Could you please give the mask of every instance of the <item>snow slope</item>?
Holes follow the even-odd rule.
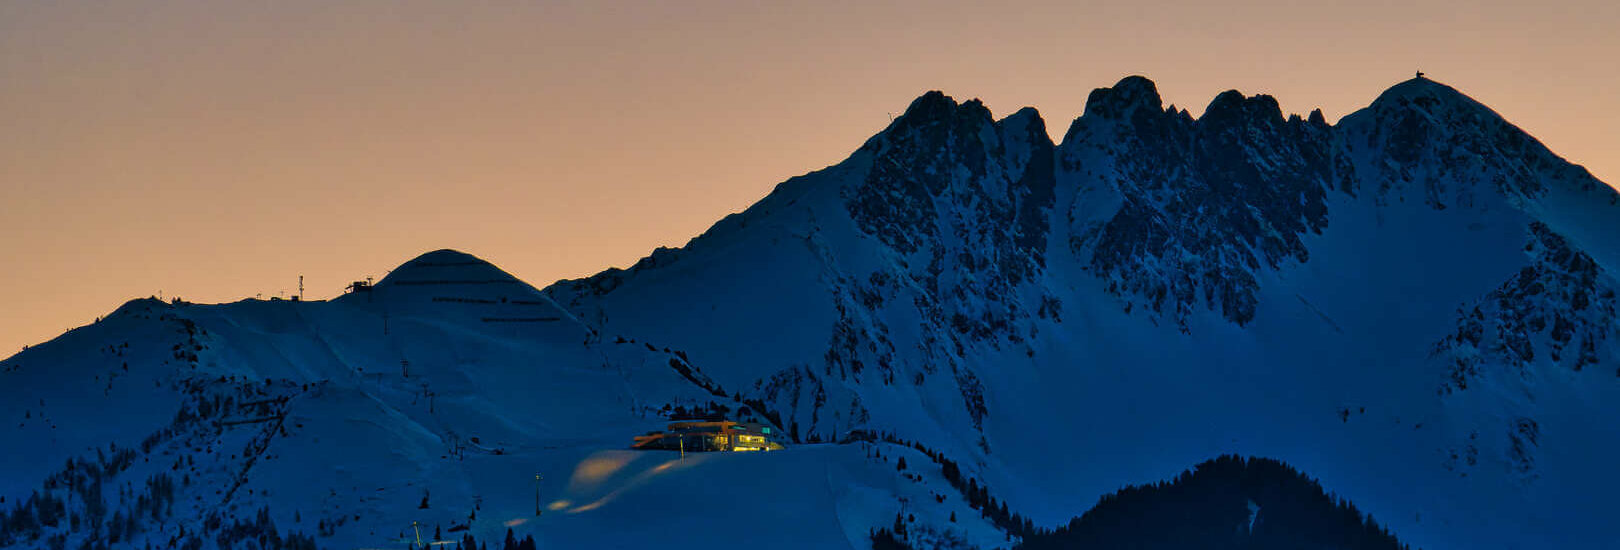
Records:
[[[743,540],[772,540],[775,547],[823,548],[865,544],[866,535],[904,509],[944,525],[953,510],[964,518],[951,535],[1005,543],[1004,534],[973,516],[961,499],[935,475],[912,478],[877,454],[883,445],[806,446],[757,458],[626,451],[631,436],[662,427],[668,407],[745,406],[704,387],[702,373],[681,373],[681,355],[622,338],[607,342],[533,288],[481,260],[455,251],[436,251],[407,262],[374,287],[327,302],[255,301],[214,306],[134,300],[105,319],[1,362],[0,381],[13,397],[0,402],[0,418],[19,419],[4,457],[0,508],[9,512],[24,502],[65,501],[59,520],[29,512],[32,529],[16,523],[0,541],[19,547],[86,545],[256,547],[265,532],[311,535],[320,547],[395,547],[417,537],[412,522],[420,523],[425,539],[458,540],[465,529],[483,541],[499,541],[510,527],[553,547],[626,546],[671,532],[692,532],[692,546],[711,543],[702,533],[724,530]],[[536,497],[546,514],[535,517]]]

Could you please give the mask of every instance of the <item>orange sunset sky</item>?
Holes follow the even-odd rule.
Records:
[[[1091,90],[1136,73],[1155,79],[1166,101],[1199,112],[1221,90],[1272,94],[1289,113],[1320,107],[1333,122],[1420,69],[1486,104],[1606,182],[1620,183],[1620,9],[1614,0],[1442,2],[1437,1],[1259,2],[1078,1],[1031,4],[956,2],[478,2],[186,1],[100,2],[0,0],[0,358],[89,322],[131,298],[159,294],[204,303],[291,294],[304,274],[309,299],[335,297],[349,281],[375,276],[429,249],[458,248],[489,260],[537,286],[631,263],[657,246],[679,246],[725,215],[743,209],[784,179],[839,162],[922,92],[937,88],[961,100],[980,97],[999,117],[1035,105],[1059,138]]]

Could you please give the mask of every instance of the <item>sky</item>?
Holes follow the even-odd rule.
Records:
[[[1360,108],[1419,69],[1486,104],[1601,180],[1620,184],[1620,4],[1611,0],[1446,2],[1422,0],[1177,2],[1149,0],[1032,3],[828,1],[804,2],[477,2],[185,1],[103,2],[0,0],[0,336],[0,357],[91,322],[130,299],[158,295],[208,303],[295,294],[302,275],[307,299],[333,298],[351,281],[375,277],[423,252],[450,247],[477,255],[538,286],[631,264],[657,246],[679,246],[727,214],[744,209],[785,179],[838,163],[924,91],[939,89],[958,99],[981,98],[997,117],[1034,105],[1058,138],[1092,91],[1135,73],[1154,79],[1166,101],[1198,113],[1222,90],[1274,95],[1287,113],[1322,109],[1331,122]]]

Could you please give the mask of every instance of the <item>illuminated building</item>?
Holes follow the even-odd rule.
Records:
[[[671,422],[666,431],[654,432],[635,437],[631,448],[646,450],[682,450],[690,452],[717,451],[771,451],[785,448],[780,441],[780,430],[760,423],[723,420],[689,420]]]

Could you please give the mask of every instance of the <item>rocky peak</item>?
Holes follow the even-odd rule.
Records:
[[[1144,109],[1150,109],[1156,112],[1162,110],[1163,104],[1154,82],[1144,77],[1133,75],[1123,79],[1110,88],[1099,88],[1092,91],[1088,97],[1084,113],[1087,116],[1121,119],[1129,118],[1132,113]]]
[[[1381,194],[1420,192],[1425,203],[1437,209],[1479,203],[1484,197],[1480,193],[1499,194],[1513,200],[1538,197],[1547,191],[1539,174],[1561,173],[1567,164],[1547,150],[1542,144],[1489,108],[1448,86],[1426,78],[1415,78],[1390,87],[1366,108],[1345,117],[1337,127],[1349,146],[1369,150],[1376,158],[1368,159],[1368,169]]]
[[[1280,106],[1274,97],[1264,94],[1247,97],[1237,90],[1228,90],[1218,95],[1206,109],[1204,115],[1197,121],[1202,125],[1222,127],[1233,126],[1241,126],[1254,123],[1268,124],[1274,126],[1282,124],[1284,120]]]
[[[1389,136],[1391,148],[1407,151],[1405,156],[1410,157],[1424,151],[1429,143],[1460,133],[1500,134],[1509,128],[1523,138],[1523,132],[1507,123],[1499,114],[1449,86],[1426,78],[1414,78],[1395,85],[1383,92],[1366,108],[1346,116],[1340,125],[1349,128],[1372,127],[1369,136]]]
[[[989,111],[977,98],[959,104],[951,97],[939,91],[929,91],[915,99],[899,117],[880,136],[930,128],[953,130],[969,129],[975,126],[988,126],[994,124]]]
[[[904,280],[896,287],[923,289],[914,302],[933,340],[953,343],[954,352],[931,351],[930,364],[953,364],[966,346],[1021,343],[1028,314],[1014,289],[1035,276],[1045,266],[1045,249],[1055,191],[1053,145],[1040,114],[1027,107],[997,122],[977,99],[958,105],[939,92],[931,92],[913,102],[906,114],[868,144],[873,160],[863,180],[845,190],[845,207],[858,228],[906,259],[898,270],[857,276],[856,280]],[[976,422],[982,417],[983,406],[970,371],[955,372]],[[849,349],[829,356],[829,365],[890,364],[882,357],[857,360],[859,350]],[[886,333],[882,326],[862,328],[855,316],[840,322],[839,333]],[[850,303],[843,310],[852,311],[861,304]],[[888,367],[879,367],[889,377]]]
[[[1312,110],[1307,120],[1311,125],[1319,127],[1328,127],[1325,118],[1320,108]]]
[[[1093,90],[1088,98],[1084,114],[1073,121],[1063,139],[1062,149],[1072,149],[1082,141],[1097,143],[1122,142],[1129,148],[1142,149],[1137,143],[1152,143],[1173,140],[1179,135],[1184,135],[1194,121],[1184,110],[1178,110],[1173,106],[1166,109],[1152,81],[1140,76],[1131,76],[1123,79],[1113,87]],[[1148,145],[1145,150],[1159,150],[1163,147]]]
[[[1050,139],[1047,133],[1046,123],[1037,110],[1032,107],[1025,107],[995,123],[1009,139],[1016,139],[1027,143],[1046,142],[1050,145]]]
[[[1201,303],[1242,325],[1254,316],[1260,270],[1309,258],[1302,236],[1327,226],[1325,196],[1334,172],[1332,143],[1328,126],[1284,119],[1275,97],[1227,91],[1214,98],[1202,117],[1195,120],[1176,109],[1163,110],[1150,80],[1130,76],[1114,88],[1095,91],[1084,115],[1075,121],[1063,143],[1066,172],[1080,188],[1112,189],[1120,205],[1115,212],[1074,213],[1070,248],[1090,259],[1090,269],[1106,278],[1109,291],[1123,298],[1127,309],[1143,307],[1183,324],[1192,310]]]
[[[1427,110],[1433,110],[1440,106],[1465,105],[1476,108],[1489,110],[1482,105],[1452,87],[1424,77],[1418,77],[1399,83],[1382,92],[1370,106],[1375,109],[1412,106]]]

